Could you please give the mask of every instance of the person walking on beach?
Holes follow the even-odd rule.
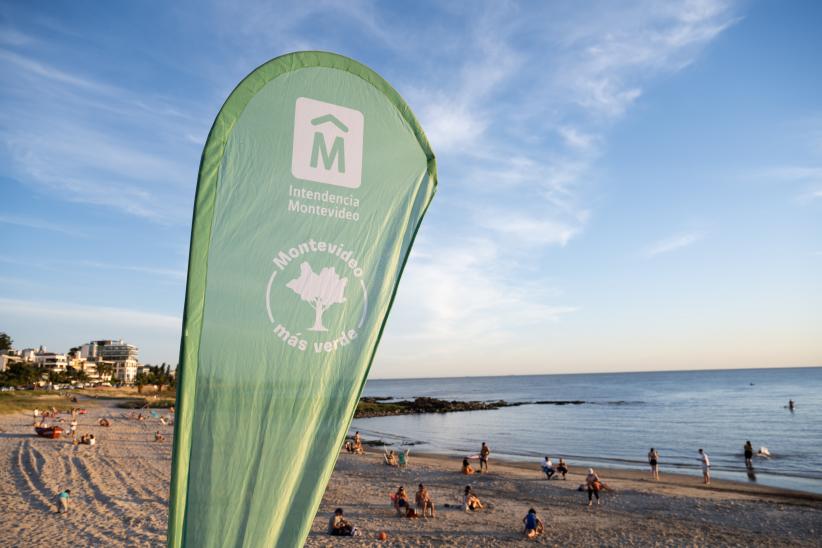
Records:
[[[658,466],[659,459],[659,455],[657,451],[653,448],[651,448],[648,454],[648,459],[650,466],[653,479],[657,481],[659,480],[659,464]]]
[[[58,494],[57,497],[59,505],[57,513],[67,513],[69,507],[70,489],[66,489]]]
[[[700,458],[703,476],[703,482],[705,485],[709,485],[711,480],[710,469],[711,464],[707,453],[701,448],[698,451]]]
[[[73,443],[77,441],[76,437],[77,431],[78,422],[72,411],[72,418],[70,422],[70,431]]]
[[[531,508],[523,519],[524,527],[525,525],[524,532],[526,538],[531,539],[535,538],[543,532],[544,528],[543,522],[538,517],[534,508]]]
[[[544,461],[542,465],[542,469],[546,476],[549,481],[556,472],[553,465],[551,458],[549,456],[545,456]]]
[[[753,467],[752,465],[753,449],[752,444],[750,440],[747,440],[743,448],[746,468],[750,469]]]
[[[490,454],[490,449],[487,445],[486,442],[482,442],[482,446],[481,446],[479,462],[480,462],[480,472],[484,471],[483,470],[483,465],[486,473],[488,472],[488,458]]]
[[[592,497],[596,497],[597,505],[600,505],[600,498],[599,494],[602,489],[602,483],[600,479],[593,469],[589,468],[586,478],[586,482],[588,498],[588,507],[592,506]]]

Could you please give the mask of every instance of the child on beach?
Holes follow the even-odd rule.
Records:
[[[384,462],[386,465],[395,467],[399,465],[398,464],[397,458],[395,453],[392,449],[389,453],[385,454],[384,455]]]
[[[556,472],[551,459],[549,456],[545,456],[544,461],[542,464],[542,469],[546,476],[549,481]]]
[[[464,493],[463,501],[464,505],[464,509],[466,512],[471,511],[475,511],[484,508],[480,500],[472,491],[470,486],[466,486]]]
[[[705,485],[709,485],[711,480],[710,473],[710,466],[711,466],[709,458],[706,452],[701,448],[698,451],[700,456],[699,459],[701,463],[703,476],[703,482]]]
[[[586,478],[586,482],[588,498],[588,507],[592,506],[592,497],[596,497],[598,506],[600,503],[600,498],[599,494],[602,489],[603,485],[600,479],[593,469],[589,468],[587,477]]]
[[[69,506],[69,501],[71,490],[67,489],[58,494],[57,497],[59,505],[57,513],[67,513]]]
[[[529,539],[533,539],[542,533],[544,529],[543,522],[538,517],[534,508],[531,508],[523,519],[524,527],[524,535]]]
[[[435,518],[435,506],[428,491],[421,482],[420,482],[416,495],[415,500],[417,508],[421,511],[423,518],[427,517],[428,510],[430,510],[430,517]]]
[[[557,467],[557,473],[562,475],[562,479],[564,480],[568,479],[566,477],[568,471],[567,465],[564,459],[560,457]]]
[[[470,464],[467,458],[463,460],[462,466],[461,473],[465,475],[470,475],[474,474],[474,470],[472,466]]]
[[[659,455],[657,451],[653,448],[651,448],[648,454],[648,461],[650,466],[653,479],[659,481],[659,469],[658,465],[659,459]]]
[[[488,458],[490,454],[490,449],[487,445],[486,442],[482,442],[482,446],[481,446],[479,462],[480,462],[480,472],[482,472],[484,466],[484,470],[487,474],[488,470]]]
[[[343,516],[343,508],[337,508],[330,520],[328,530],[329,534],[335,536],[356,536],[359,534],[357,529],[348,522]]]

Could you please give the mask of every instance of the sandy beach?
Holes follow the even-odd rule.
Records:
[[[383,466],[379,448],[364,456],[341,454],[306,545],[378,545],[377,534],[384,530],[388,535],[387,546],[501,546],[529,542],[559,546],[580,545],[821,546],[822,500],[818,497],[750,484],[716,481],[706,489],[697,478],[664,474],[657,484],[642,474],[628,471],[598,470],[611,489],[603,494],[603,505],[588,508],[586,494],[575,490],[583,480],[582,470],[572,468],[567,480],[546,481],[537,464],[500,463],[492,457],[490,473],[467,477],[459,474],[459,456],[411,454],[407,468],[399,469]],[[94,545],[119,546],[159,546],[165,543],[172,429],[153,417],[144,422],[125,418],[130,411],[118,408],[114,400],[97,400],[80,419],[79,432],[96,434],[97,446],[73,445],[69,439],[49,440],[34,436],[30,412],[0,415],[0,484],[0,528],[3,546]],[[421,481],[429,487],[436,505],[435,520],[396,518],[388,496],[403,484],[412,496]],[[338,505],[363,535],[351,538],[332,538],[325,533],[329,516]],[[546,525],[546,533],[532,542],[521,538],[521,521],[530,506],[535,508]],[[465,513],[458,505],[463,487],[469,484],[489,508],[476,513]],[[73,492],[69,514],[56,515],[55,495],[67,487]],[[109,429],[96,424],[102,416],[114,422]],[[166,437],[162,442],[153,441],[157,429]]]

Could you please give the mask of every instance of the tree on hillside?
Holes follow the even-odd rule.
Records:
[[[0,332],[0,353],[10,350],[12,348],[13,340],[9,335],[4,332]]]

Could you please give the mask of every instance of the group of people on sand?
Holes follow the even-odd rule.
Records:
[[[490,454],[490,448],[486,442],[482,442],[479,454],[474,456],[463,459],[461,473],[465,475],[472,475],[475,473],[489,472],[488,461]],[[471,465],[468,458],[479,458],[479,470],[475,470]]]
[[[561,456],[555,468],[554,464],[550,456],[545,456],[544,460],[541,467],[543,472],[546,474],[546,479],[558,479],[561,475],[563,480],[567,479],[566,476],[568,472],[568,468],[564,459]]]
[[[352,440],[347,440],[344,447],[348,453],[363,455],[364,451],[362,441],[359,431],[357,431],[354,436]]]

